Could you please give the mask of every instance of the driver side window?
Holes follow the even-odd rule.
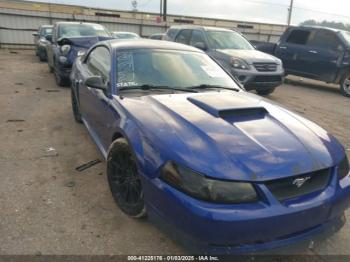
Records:
[[[92,76],[95,75],[103,77],[103,78],[105,82],[109,82],[110,80],[110,76],[111,62],[109,50],[106,47],[100,46],[91,51],[88,58],[87,59],[86,64],[89,71]]]

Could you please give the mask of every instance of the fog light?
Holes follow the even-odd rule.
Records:
[[[60,63],[65,63],[67,60],[68,59],[64,56],[60,56],[59,59]]]

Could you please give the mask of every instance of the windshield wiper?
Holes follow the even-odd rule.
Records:
[[[128,90],[134,90],[138,89],[143,90],[166,90],[179,91],[196,93],[199,91],[194,90],[191,88],[182,88],[174,87],[164,86],[146,85],[146,84],[144,85],[137,86],[123,87],[119,88],[119,91]]]
[[[232,87],[233,88],[229,87],[227,87],[216,85],[203,84],[195,86],[188,87],[193,90],[194,89],[223,89],[239,92],[240,90],[240,89]]]

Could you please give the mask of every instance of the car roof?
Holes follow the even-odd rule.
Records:
[[[306,26],[296,26],[291,28],[295,29],[299,29],[297,28],[304,29],[320,29],[327,30],[335,32],[349,32],[349,31],[333,28],[330,27],[318,26],[304,25]]]
[[[60,25],[64,24],[68,24],[69,26],[69,24],[74,25],[78,24],[93,25],[100,25],[96,23],[79,22],[73,22],[59,21],[61,22],[57,22],[54,24]]]
[[[174,42],[158,40],[146,39],[124,39],[126,40],[112,39],[114,40],[108,40],[103,42],[113,49],[119,50],[134,49],[157,49],[172,50],[189,51],[193,52],[204,53],[204,52],[196,48],[186,45]]]
[[[235,31],[232,29],[223,28],[217,27],[204,26],[192,25],[174,25],[176,26],[171,26],[170,29],[197,29],[207,31]]]
[[[111,33],[118,34],[125,34],[138,35],[137,33],[124,31],[114,31]]]

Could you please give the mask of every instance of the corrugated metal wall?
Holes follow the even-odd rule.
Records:
[[[0,7],[0,47],[16,47],[21,46],[30,48],[33,43],[33,34],[40,25],[47,24],[51,24],[57,21],[67,20],[69,21],[74,20],[78,21],[95,22],[102,24],[111,31],[129,31],[137,33],[145,37],[149,36],[155,33],[165,32],[167,27],[173,25],[179,25],[174,21],[183,17],[178,16],[168,16],[168,20],[167,25],[157,23],[156,21],[150,19],[144,19],[145,16],[149,18],[150,15],[144,14],[137,14],[130,12],[124,12],[122,17],[107,17],[91,15],[93,13],[89,8],[89,15],[84,14],[66,13],[39,11],[13,9]],[[277,42],[280,35],[285,31],[285,26],[281,25],[275,25],[252,23],[239,22],[235,21],[210,19],[204,18],[191,18],[194,24],[198,25],[213,26],[229,28],[238,28],[248,39],[253,40]]]

